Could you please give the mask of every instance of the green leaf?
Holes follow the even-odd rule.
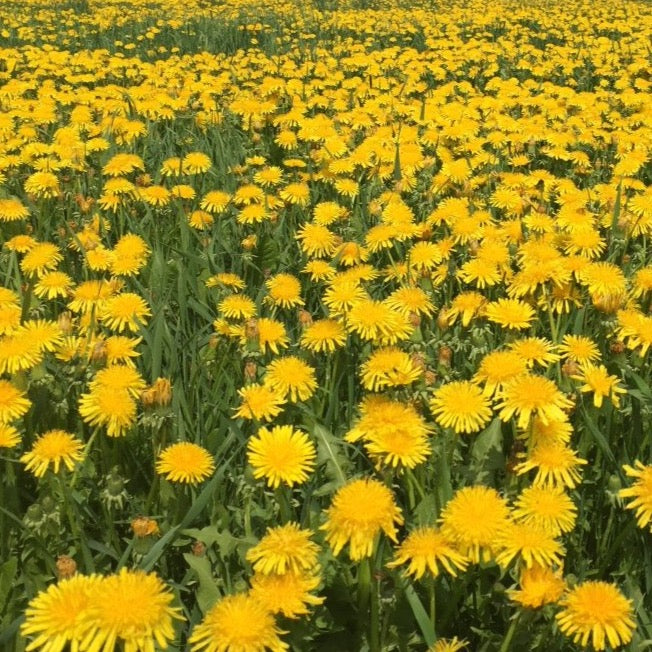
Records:
[[[436,642],[437,638],[434,627],[418,595],[412,585],[408,584],[405,588],[405,595],[411,608],[420,629],[427,645],[432,646]]]
[[[17,557],[11,557],[0,566],[0,613],[2,613],[13,584],[17,569]]]
[[[340,448],[342,444],[327,428],[315,423],[311,430],[313,435],[318,438],[317,455],[318,463],[325,463],[327,472],[335,484],[336,488],[346,483],[346,476],[342,468],[346,463],[342,456]]]
[[[617,465],[615,457],[607,440],[597,425],[592,419],[588,411],[584,408],[582,411],[584,418],[584,420],[590,432],[602,453],[612,464]]]
[[[209,559],[205,556],[197,556],[191,553],[185,553],[184,558],[190,567],[197,576],[199,583],[199,587],[196,593],[197,601],[202,612],[205,614],[221,597],[212,574],[212,571]]]
[[[482,482],[491,473],[499,469],[504,467],[502,424],[500,418],[496,417],[485,430],[484,430],[474,439],[471,454],[470,472],[475,482]]]

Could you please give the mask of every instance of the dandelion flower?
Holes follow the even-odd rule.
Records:
[[[304,303],[300,296],[301,287],[297,278],[289,274],[278,274],[265,282],[269,293],[269,299],[273,305],[285,308],[290,308],[303,305]]]
[[[265,385],[253,384],[237,390],[241,400],[241,406],[235,411],[235,416],[247,419],[270,421],[282,412],[285,401],[282,395],[273,388]]]
[[[123,436],[128,429],[132,426],[136,418],[137,408],[136,403],[127,389],[119,389],[97,388],[88,393],[82,394],[79,401],[79,413],[84,421],[92,426],[106,426],[108,436],[113,437]]]
[[[428,649],[428,652],[460,652],[467,649],[469,643],[465,640],[461,640],[454,636],[452,639],[440,639]]]
[[[590,642],[596,650],[604,650],[608,644],[612,648],[629,643],[636,625],[633,616],[632,602],[623,595],[615,585],[600,581],[586,581],[567,592],[560,600],[560,605],[564,608],[555,616],[562,632],[576,643],[586,647]]]
[[[313,573],[289,571],[282,574],[255,574],[251,580],[251,590],[250,595],[266,607],[271,614],[281,614],[287,618],[294,619],[309,613],[309,607],[321,604],[325,599],[311,594],[320,584],[320,577]]]
[[[445,506],[441,516],[442,532],[458,549],[475,563],[487,561],[497,554],[500,549],[498,539],[505,531],[509,524],[509,509],[505,500],[492,488],[478,485],[461,488]]]
[[[437,577],[442,568],[451,575],[456,577],[459,571],[465,571],[469,563],[468,559],[457,550],[452,542],[436,527],[422,527],[412,531],[401,544],[395,553],[394,560],[387,565],[391,568],[395,568],[407,563],[406,574],[411,575],[417,579],[421,578],[427,569],[433,577]]]
[[[30,471],[37,477],[43,477],[51,464],[54,472],[58,473],[60,466],[65,466],[69,472],[74,468],[75,464],[83,459],[83,443],[67,432],[62,430],[50,430],[37,438],[29,452],[22,455],[20,459],[26,466],[26,470]]]
[[[512,560],[518,556],[528,568],[536,564],[543,566],[561,565],[562,561],[563,549],[561,545],[551,533],[531,523],[521,522],[517,523],[510,523],[499,536],[497,543],[502,550],[496,556],[497,563],[506,568]]]
[[[299,524],[291,522],[281,526],[270,527],[260,542],[247,551],[246,558],[253,566],[255,572],[265,574],[282,574],[288,572],[300,572],[310,570],[317,566],[319,547],[310,538],[313,534],[312,530],[301,529]]]
[[[533,308],[524,302],[514,299],[500,299],[490,303],[485,306],[485,315],[489,321],[496,323],[506,328],[517,330],[526,329],[535,318],[535,312]]]
[[[443,385],[436,391],[430,402],[430,408],[437,422],[444,427],[450,427],[458,433],[473,433],[481,430],[491,418],[492,412],[488,398],[476,384],[468,381],[458,381]]]
[[[168,481],[191,484],[197,484],[207,478],[213,473],[215,466],[213,458],[207,450],[201,446],[190,442],[178,442],[167,447],[159,455],[156,466],[157,473],[166,477]]]
[[[121,333],[125,330],[137,331],[142,324],[146,323],[148,317],[151,316],[151,312],[143,298],[134,293],[126,292],[115,295],[104,302],[101,317],[102,322],[110,329]]]
[[[16,428],[6,423],[0,422],[0,448],[12,448],[18,445],[21,440],[20,436]]]
[[[511,590],[507,592],[511,600],[525,608],[536,609],[548,604],[553,604],[558,602],[567,586],[558,572],[547,566],[534,564],[521,569],[519,580],[520,590]]]
[[[513,351],[494,351],[488,354],[483,357],[474,377],[475,382],[484,383],[484,393],[488,396],[492,396],[497,390],[501,389],[506,382],[523,373],[527,370],[527,363],[523,358]]]
[[[581,478],[579,467],[588,463],[576,455],[574,451],[564,444],[554,441],[546,441],[537,444],[531,452],[525,461],[515,466],[514,471],[518,476],[536,468],[537,472],[534,481],[534,486],[543,486],[552,485],[573,488],[580,482]]]
[[[276,488],[282,483],[290,487],[296,484],[303,484],[308,478],[314,467],[316,452],[314,445],[305,433],[294,429],[290,426],[277,426],[269,430],[263,427],[259,429],[257,436],[250,438],[248,445],[248,461],[253,468],[255,478],[265,478],[269,487]]]
[[[211,168],[212,162],[209,156],[201,152],[189,152],[183,159],[181,163],[183,172],[185,174],[193,175],[207,172]]]
[[[557,387],[553,381],[542,376],[527,373],[517,376],[505,384],[498,394],[499,403],[496,407],[500,412],[500,418],[504,421],[509,421],[515,414],[518,418],[518,428],[526,429],[532,416],[538,416],[545,424],[550,420],[565,421],[565,414],[563,410],[572,407],[572,403]]]
[[[577,508],[571,499],[562,487],[533,485],[524,489],[518,497],[514,504],[513,517],[517,520],[540,528],[555,536],[571,531],[574,527],[577,516]]]
[[[60,249],[54,244],[47,242],[41,242],[34,245],[24,256],[20,264],[21,269],[25,274],[32,275],[39,277],[54,269],[62,259]]]
[[[25,620],[21,627],[21,635],[33,638],[26,650],[40,650],[44,652],[61,652],[69,643],[73,649],[78,649],[84,629],[84,620],[91,593],[102,580],[97,575],[87,576],[77,574],[51,585],[37,594],[30,602],[25,612]]]
[[[620,490],[619,495],[622,498],[634,498],[625,507],[636,511],[637,523],[640,528],[646,527],[652,520],[652,465],[646,466],[637,460],[633,467],[628,465],[623,466],[626,476],[636,478],[632,486]]]
[[[609,375],[605,365],[596,365],[590,362],[580,365],[580,374],[572,377],[584,383],[580,388],[580,392],[593,392],[593,403],[596,408],[601,408],[604,397],[608,397],[616,408],[620,407],[620,398],[619,394],[627,393],[627,390],[618,384],[619,380],[617,376]]]
[[[362,380],[365,389],[377,392],[387,387],[395,387],[408,385],[419,379],[422,374],[422,369],[415,365],[410,355],[395,347],[387,347],[375,351],[361,367]]]
[[[272,386],[284,397],[293,402],[308,400],[314,393],[318,386],[315,376],[315,369],[299,358],[293,355],[273,360],[268,366],[264,383]]]
[[[350,560],[357,561],[372,555],[376,538],[382,530],[392,541],[396,542],[396,525],[403,524],[403,518],[391,492],[386,486],[374,479],[366,478],[351,481],[337,491],[327,512],[327,522],[320,528],[326,531],[326,538],[336,556],[348,542]]]
[[[584,364],[594,362],[600,358],[600,353],[598,348],[593,340],[585,336],[565,335],[559,347],[559,351],[565,358],[579,364]]]
[[[18,199],[12,198],[2,198],[0,201],[0,222],[12,222],[26,219],[29,215],[29,211]]]
[[[24,415],[29,409],[31,405],[31,401],[26,397],[24,392],[19,389],[7,380],[0,379],[0,423],[8,423],[17,419]]]
[[[346,341],[346,333],[343,326],[337,321],[329,319],[315,321],[309,326],[304,331],[301,338],[301,345],[305,348],[313,352],[332,352],[336,349],[344,345]]]
[[[289,649],[288,645],[278,637],[283,633],[277,626],[274,617],[258,599],[249,594],[242,593],[224,597],[211,608],[199,625],[196,626],[189,640],[192,652],[236,652],[283,652]]]
[[[239,294],[232,294],[222,299],[218,305],[219,312],[228,318],[235,319],[251,319],[256,313],[256,305],[249,297]]]
[[[155,644],[165,649],[174,636],[173,619],[182,619],[180,609],[170,606],[174,596],[156,574],[137,570],[129,570],[123,567],[119,573],[102,578],[90,588],[88,603],[84,612],[83,620],[86,629],[81,648],[90,652],[113,651],[116,645],[123,644],[125,652],[151,652]]]

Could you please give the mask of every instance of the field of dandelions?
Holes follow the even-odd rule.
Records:
[[[497,652],[652,649],[652,5],[642,0],[407,0],[186,0],[0,0],[0,649],[12,652],[152,652],[156,650],[223,652]]]

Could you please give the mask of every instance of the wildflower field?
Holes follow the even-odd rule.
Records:
[[[0,0],[0,650],[17,651],[379,652],[649,650],[652,640],[652,3],[633,0],[268,0]]]

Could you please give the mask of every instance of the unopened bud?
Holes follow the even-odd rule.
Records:
[[[444,345],[439,348],[438,357],[438,362],[442,365],[450,368],[453,354],[452,350],[448,345]]]
[[[313,323],[313,319],[311,315],[308,311],[302,309],[299,312],[299,322],[302,327],[306,327],[311,325]]]
[[[154,535],[159,534],[159,528],[157,522],[149,517],[139,516],[132,520],[131,527],[136,538],[143,538]]]
[[[257,374],[257,366],[255,362],[248,360],[245,365],[244,372],[245,378],[249,381],[255,381]]]
[[[206,546],[202,541],[196,540],[192,545],[192,554],[197,557],[201,557],[205,554],[206,550]]]
[[[72,577],[77,572],[77,565],[75,561],[72,557],[65,555],[60,555],[56,561],[56,571],[58,580],[63,580]]]

